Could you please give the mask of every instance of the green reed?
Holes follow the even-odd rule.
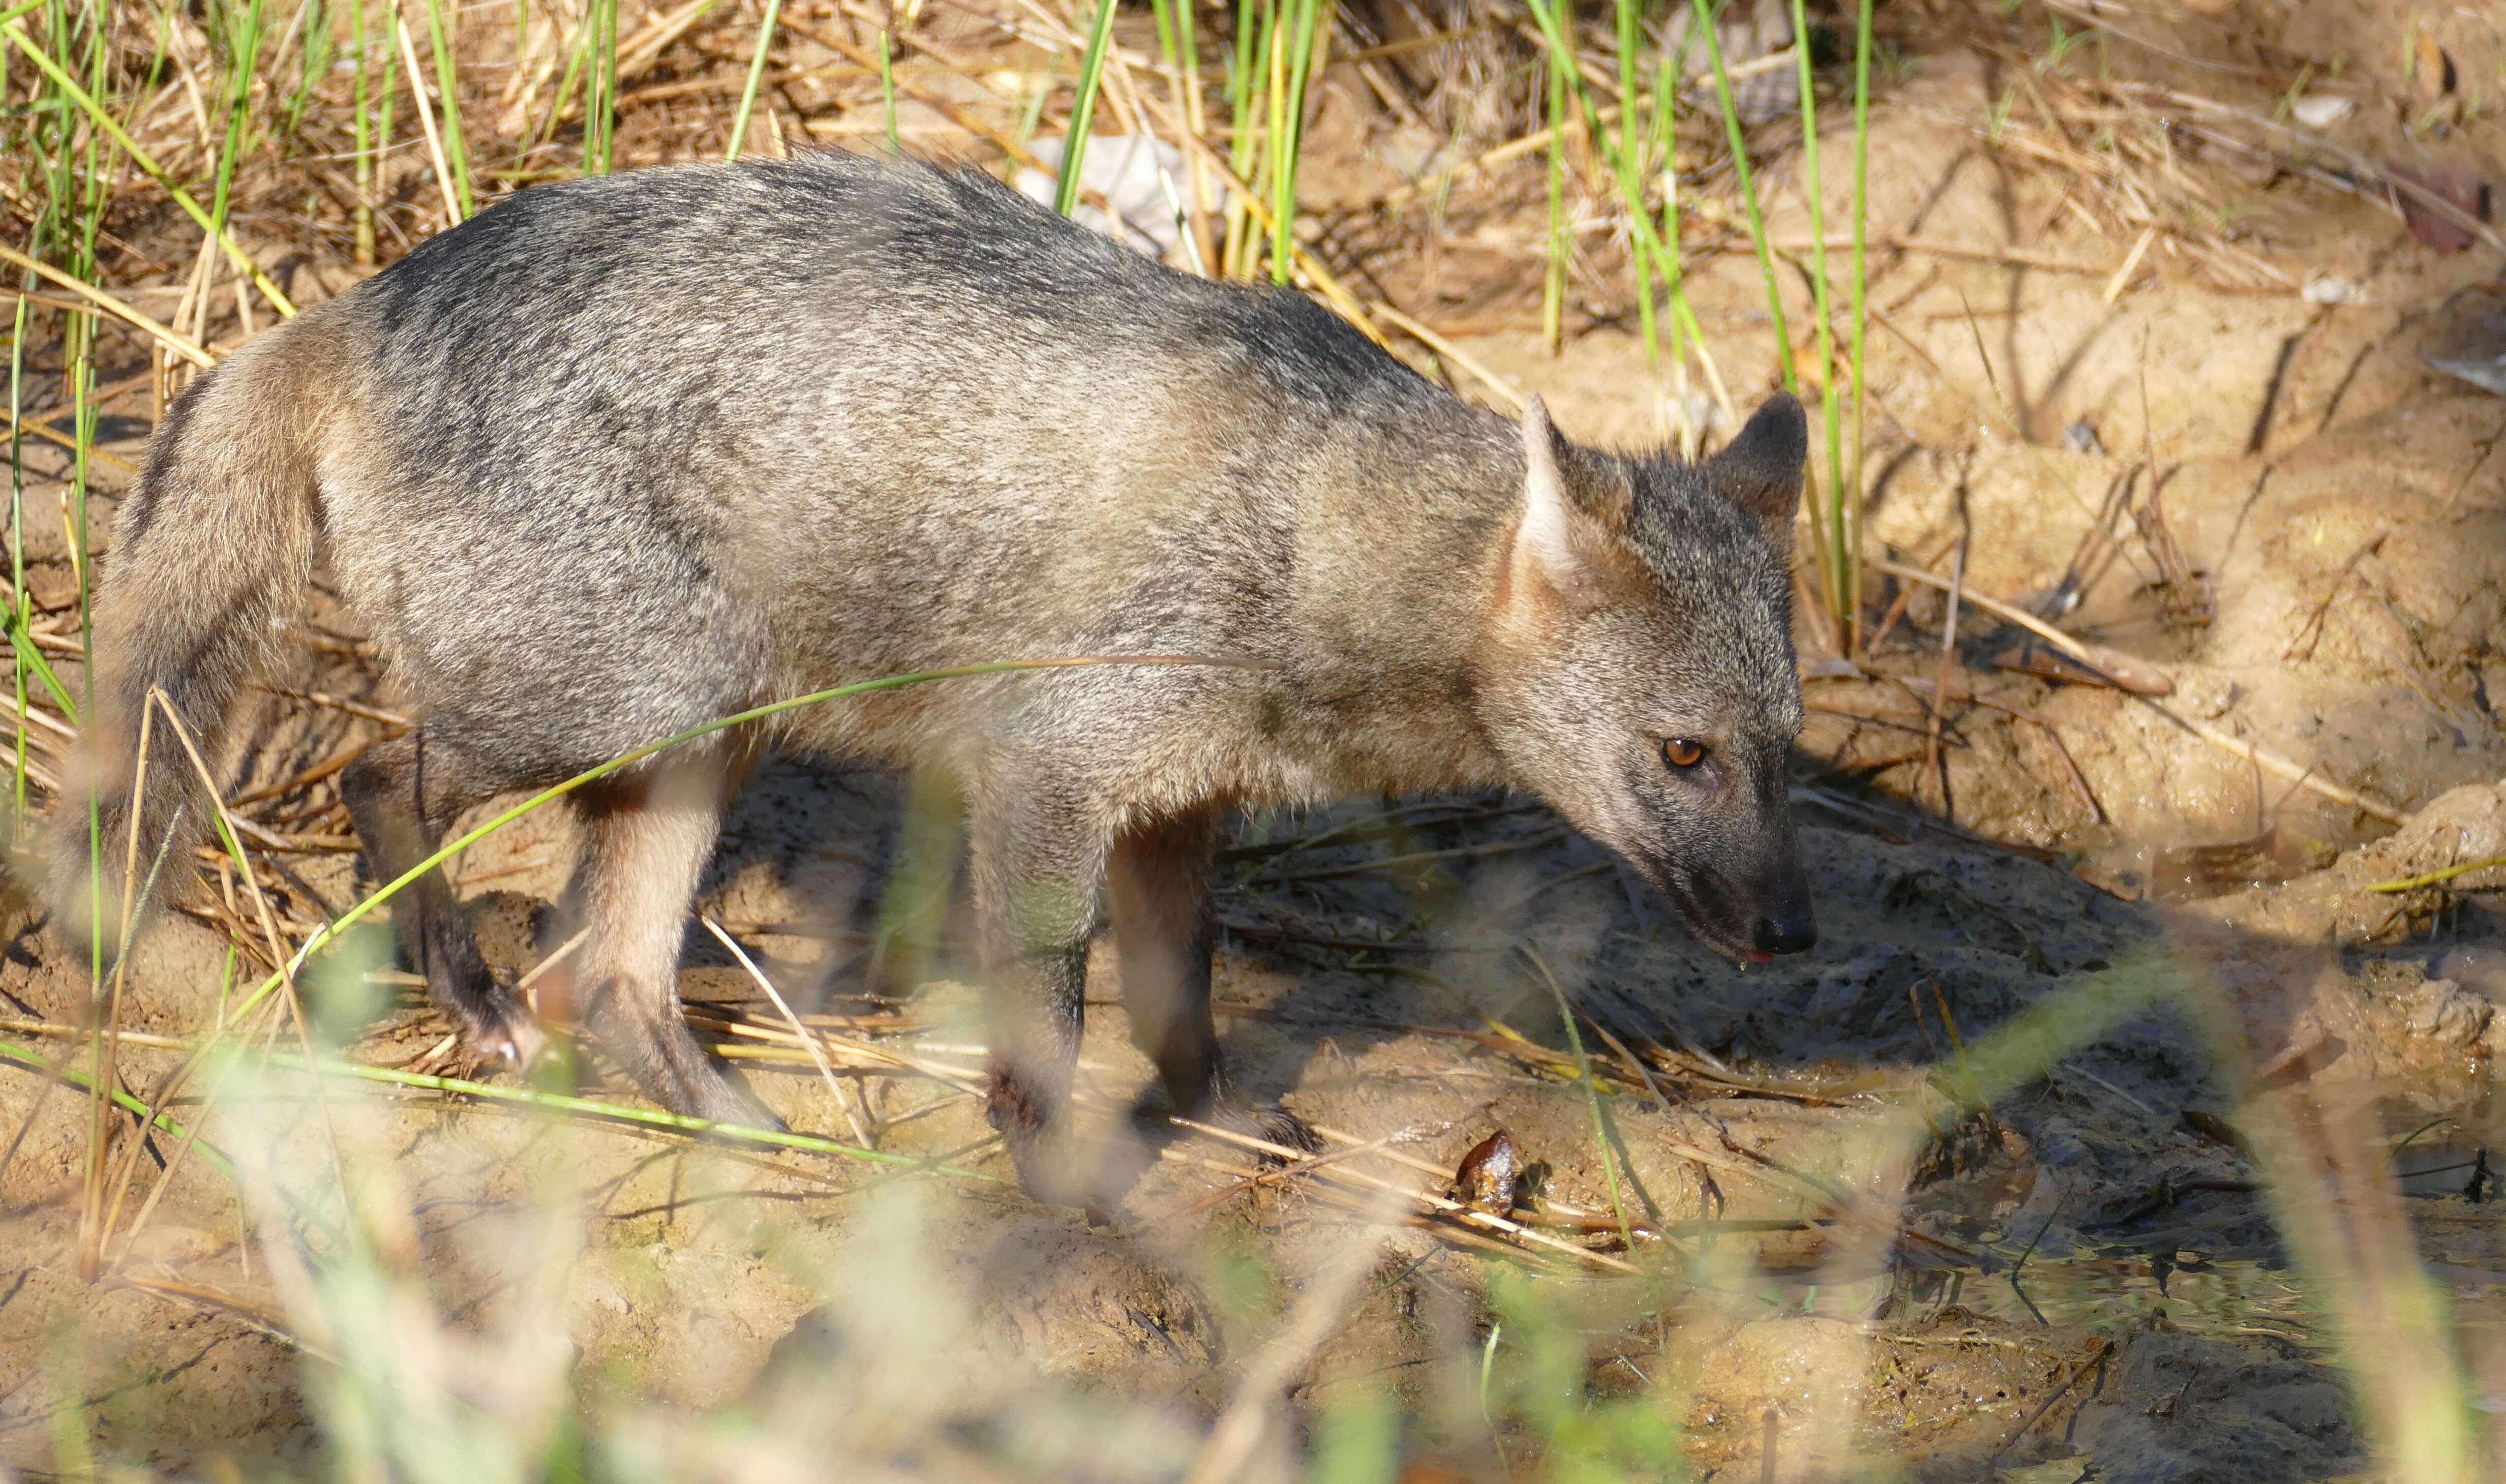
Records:
[[[758,92],[770,53],[783,0],[767,0],[765,15],[760,26],[733,123],[725,159],[736,162],[744,148]],[[893,92],[889,70],[886,33],[882,31],[879,38],[879,71],[882,94],[887,104],[891,154],[895,143]]]
[[[435,71],[440,131],[454,196],[464,220],[476,213],[477,205],[462,124],[456,55],[458,12],[455,8],[448,20],[446,0],[425,0],[426,19]]]
[[[1056,182],[1055,210],[1066,218],[1075,211],[1081,191],[1081,173],[1095,103],[1112,36],[1117,0],[1100,0],[1083,54],[1075,98]]]

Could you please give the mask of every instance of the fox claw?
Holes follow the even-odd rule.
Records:
[[[1254,1110],[1253,1118],[1263,1137],[1271,1143],[1298,1149],[1308,1155],[1321,1152],[1322,1141],[1305,1120],[1276,1104]]]
[[[1277,1104],[1256,1106],[1223,1105],[1211,1113],[1206,1121],[1235,1133],[1250,1135],[1269,1144],[1307,1155],[1321,1151],[1321,1141],[1304,1120]],[[1270,1168],[1292,1162],[1288,1156],[1273,1149],[1259,1150],[1260,1162]]]
[[[526,1016],[519,1016],[475,1029],[471,1041],[483,1054],[512,1070],[526,1071],[535,1065],[547,1051],[550,1043],[546,1032]]]

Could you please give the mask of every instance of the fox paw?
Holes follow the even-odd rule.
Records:
[[[1301,1156],[1310,1156],[1323,1148],[1320,1139],[1304,1120],[1277,1104],[1264,1105],[1223,1105],[1211,1113],[1205,1121],[1229,1131],[1256,1138],[1277,1148],[1258,1150],[1263,1165],[1272,1167],[1292,1162],[1289,1156],[1278,1149],[1294,1150]]]
[[[501,982],[484,978],[478,984],[453,983],[436,992],[436,1000],[453,1010],[465,1042],[485,1060],[509,1070],[528,1073],[551,1048],[550,1037],[522,996]]]
[[[486,1015],[471,1021],[468,1040],[483,1056],[515,1071],[529,1071],[550,1048],[548,1033],[525,1011],[518,1009],[511,1012]]]
[[[1278,1105],[1251,1105],[1222,1095],[1197,1115],[1185,1114],[1189,1120],[1308,1155],[1321,1150],[1320,1141],[1305,1121]],[[1132,1106],[1131,1116],[1143,1137],[1155,1137],[1155,1131],[1178,1113],[1166,1090],[1154,1085],[1144,1090]],[[1289,1158],[1273,1149],[1255,1150],[1264,1166],[1275,1166],[1289,1162]]]

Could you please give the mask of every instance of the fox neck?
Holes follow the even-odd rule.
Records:
[[[1312,706],[1309,758],[1333,792],[1422,792],[1492,786],[1511,782],[1509,771],[1483,720],[1479,691],[1497,639],[1496,607],[1503,601],[1523,467],[1508,424],[1455,402],[1460,426],[1435,430],[1448,439],[1430,459],[1368,461],[1381,476],[1333,493],[1330,516],[1307,529],[1329,531],[1328,543],[1308,548],[1303,569],[1314,581],[1298,605],[1306,614],[1296,688]]]

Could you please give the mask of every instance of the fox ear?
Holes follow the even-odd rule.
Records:
[[[1522,410],[1522,431],[1526,462],[1523,518],[1517,537],[1518,543],[1547,567],[1563,568],[1574,564],[1576,557],[1572,548],[1570,501],[1559,461],[1557,435],[1540,398],[1534,395]]]
[[[1591,595],[1597,578],[1591,568],[1590,547],[1576,541],[1575,525],[1584,518],[1568,486],[1564,462],[1567,455],[1539,397],[1533,396],[1523,409],[1521,426],[1525,456],[1523,512],[1515,537],[1517,557],[1528,559],[1557,591],[1573,600]]]
[[[1808,451],[1807,418],[1801,404],[1789,393],[1778,391],[1768,398],[1732,441],[1706,464],[1713,487],[1739,508],[1760,520],[1772,544],[1780,551],[1790,551],[1794,519],[1801,501]]]

